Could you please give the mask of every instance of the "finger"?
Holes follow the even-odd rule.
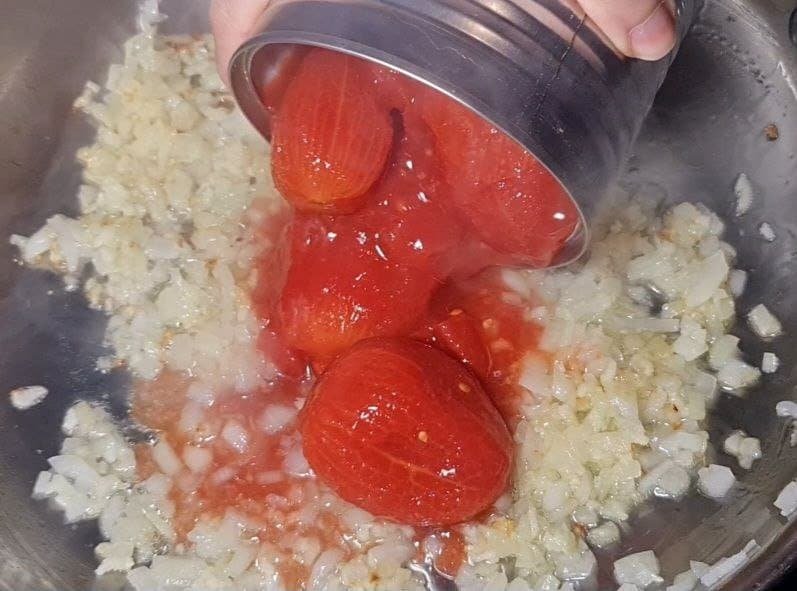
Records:
[[[254,34],[261,16],[271,0],[212,0],[210,11],[211,26],[216,42],[216,60],[219,73],[224,81],[229,84],[228,70],[229,62],[237,48]]]
[[[619,51],[630,57],[648,60],[657,60],[668,54],[676,44],[676,33],[674,13],[670,3],[665,0],[579,0],[586,13],[609,38]]]

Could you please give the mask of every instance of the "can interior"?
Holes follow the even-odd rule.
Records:
[[[589,225],[581,207],[572,192],[539,156],[529,151],[527,147],[468,102],[437,83],[431,82],[411,69],[394,65],[382,59],[377,59],[369,49],[340,48],[333,41],[312,43],[269,43],[255,38],[240,49],[231,61],[230,71],[233,91],[245,115],[266,139],[271,140],[271,124],[275,109],[265,106],[278,104],[304,56],[313,47],[319,47],[348,54],[358,58],[387,67],[419,82],[461,104],[510,137],[539,162],[567,193],[580,218],[578,225],[550,266],[554,268],[572,263],[585,253],[589,242]]]

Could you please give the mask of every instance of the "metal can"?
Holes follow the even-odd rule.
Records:
[[[264,136],[270,137],[270,118],[257,92],[258,76],[272,75],[291,66],[290,54],[299,46],[318,46],[344,52],[387,66],[420,81],[457,100],[518,141],[550,170],[569,192],[581,211],[582,222],[554,264],[566,264],[582,254],[588,241],[587,222],[624,162],[678,49],[656,63],[637,60],[620,55],[571,0],[274,0],[265,10],[257,27],[260,32],[240,47],[229,64],[232,90],[245,115]],[[675,0],[680,43],[703,0]]]

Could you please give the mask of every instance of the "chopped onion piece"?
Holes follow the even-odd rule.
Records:
[[[710,348],[709,355],[709,363],[712,369],[717,371],[730,361],[739,357],[739,349],[738,351],[739,338],[733,335],[727,334],[715,338]]]
[[[527,356],[524,361],[521,374],[518,382],[520,386],[537,396],[543,397],[547,397],[551,396],[552,380],[547,363],[538,356]]]
[[[198,428],[202,420],[204,412],[203,407],[199,404],[195,402],[190,402],[183,407],[178,425],[180,429],[183,433],[190,433]]]
[[[691,377],[691,384],[695,391],[704,397],[708,400],[712,400],[716,394],[718,381],[715,375],[702,371],[696,370]]]
[[[219,485],[229,481],[235,476],[236,472],[233,468],[229,466],[225,466],[217,470],[211,475],[210,479],[215,485]]]
[[[759,227],[759,233],[764,240],[768,242],[773,242],[776,238],[776,234],[774,228],[767,222],[762,222]]]
[[[715,464],[712,464],[707,467],[701,468],[698,472],[698,489],[705,495],[711,498],[719,499],[726,496],[733,486],[736,480],[732,472],[728,467]]]
[[[746,288],[748,275],[745,271],[739,269],[735,269],[730,271],[728,279],[728,287],[732,295],[736,298],[738,298],[742,296]]]
[[[48,394],[48,389],[42,386],[27,386],[12,390],[9,395],[12,406],[19,410],[25,410],[29,409],[43,401]]]
[[[687,306],[692,307],[697,307],[708,301],[726,280],[730,269],[724,254],[720,250],[701,262],[699,270],[694,279],[686,289],[685,298]]]
[[[762,450],[759,438],[747,437],[741,442],[739,450],[738,460],[741,467],[748,470],[751,469],[754,462],[762,457]]]
[[[629,555],[622,558],[614,562],[614,577],[617,583],[622,585],[627,583],[635,585],[643,589],[651,585],[663,582],[663,578],[659,576],[660,568],[658,560],[653,551],[649,550]]]
[[[692,591],[698,582],[698,578],[691,569],[675,576],[674,580],[672,585],[666,587],[666,591]]]
[[[249,442],[249,435],[245,428],[235,421],[230,420],[225,425],[221,433],[222,438],[234,449],[239,453],[243,453],[247,450]]]
[[[688,490],[691,484],[689,474],[683,467],[668,459],[659,464],[641,478],[638,485],[639,489],[642,494],[647,496],[652,495],[662,498],[675,499],[681,498]]]
[[[310,573],[308,577],[307,586],[308,589],[323,589],[327,587],[327,582],[338,566],[344,558],[343,552],[335,547],[322,552],[314,562]]]
[[[555,571],[555,576],[564,581],[580,581],[589,578],[597,569],[597,561],[592,551],[586,548],[579,553],[575,553],[563,559],[557,560],[557,567]]]
[[[788,400],[777,403],[776,408],[776,412],[779,417],[791,418],[790,446],[794,448],[797,444],[797,403]]]
[[[706,343],[707,331],[694,321],[688,318],[683,318],[681,322],[680,335],[672,345],[673,351],[687,361],[693,361],[708,351],[708,347]]]
[[[588,528],[597,526],[599,522],[599,516],[597,510],[587,507],[580,507],[573,512],[572,517],[573,521]]]
[[[736,206],[735,215],[738,217],[743,215],[748,212],[753,203],[754,195],[754,189],[749,179],[745,173],[740,173],[734,185],[734,191],[736,198]]]
[[[258,425],[262,430],[268,434],[275,434],[281,431],[293,422],[298,414],[298,410],[294,406],[276,405],[270,405],[264,411],[258,421]]]
[[[797,511],[797,481],[792,481],[784,487],[774,502],[774,504],[780,511],[782,516],[788,517]]]
[[[526,580],[521,577],[517,577],[510,582],[506,588],[506,591],[532,591],[530,584]],[[568,585],[570,583],[565,583]]]
[[[712,566],[709,567],[700,577],[700,582],[706,587],[711,588],[740,570],[743,566],[749,562],[751,553],[758,549],[758,544],[753,540],[745,546],[742,551],[729,557],[722,559]]]
[[[278,470],[273,470],[260,473],[256,476],[256,480],[258,484],[265,485],[274,484],[281,481],[285,480],[285,474]]]
[[[172,447],[165,438],[161,438],[152,448],[152,457],[155,462],[162,472],[170,476],[175,476],[182,468],[182,463]]]
[[[778,356],[774,353],[770,352],[765,352],[762,357],[761,370],[764,374],[771,374],[777,372],[780,366],[780,360]]]
[[[615,523],[608,521],[601,525],[590,530],[587,535],[586,539],[590,545],[598,548],[602,548],[618,542],[621,537],[619,528]]]
[[[629,318],[617,317],[612,319],[610,323],[613,330],[623,333],[676,333],[680,331],[681,325],[679,319],[659,318]]]
[[[186,466],[194,473],[200,473],[204,472],[209,468],[212,461],[213,455],[210,450],[203,448],[187,445],[183,450],[183,460]]]
[[[731,433],[725,440],[723,444],[723,450],[727,453],[734,456],[738,454],[741,443],[746,436],[745,432],[738,430]]]
[[[709,564],[699,561],[690,561],[690,569],[695,576],[699,579],[709,568]]]
[[[786,400],[777,403],[776,408],[776,412],[779,417],[789,417],[797,419],[797,402]]]
[[[734,431],[724,440],[723,448],[725,452],[737,458],[740,466],[745,469],[751,469],[753,462],[761,458],[762,454],[760,440],[753,437],[749,437],[742,431]]]
[[[727,362],[718,372],[717,376],[720,383],[724,388],[732,391],[739,390],[754,385],[760,377],[760,372],[757,368],[753,367],[738,359],[734,359]]]
[[[95,570],[97,575],[102,575],[109,572],[116,571],[125,572],[131,569],[134,565],[133,555],[136,546],[130,542],[120,542],[112,543],[104,542],[97,545],[95,549],[95,554],[102,561]]]
[[[283,463],[285,471],[292,475],[300,477],[306,477],[312,474],[312,471],[303,454],[300,446],[296,446],[289,450],[286,455]]]
[[[759,304],[750,311],[747,316],[748,322],[752,330],[761,338],[773,338],[782,334],[783,330],[780,322],[768,309],[764,304]]]

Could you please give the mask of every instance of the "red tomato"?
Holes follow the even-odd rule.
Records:
[[[541,332],[540,326],[524,318],[525,305],[509,302],[504,297],[512,295],[501,278],[500,273],[489,271],[471,279],[454,282],[437,291],[430,305],[433,321],[448,321],[452,310],[459,310],[473,321],[467,329],[456,326],[444,325],[443,339],[437,338],[442,329],[432,325],[432,335],[436,341],[451,343],[442,348],[457,357],[470,356],[476,358],[480,342],[489,353],[490,368],[487,376],[475,369],[491,399],[510,426],[515,425],[519,417],[518,404],[522,396],[518,381],[524,357],[529,351],[537,351]]]
[[[434,325],[432,330],[436,345],[441,349],[471,368],[478,377],[485,379],[489,376],[492,364],[490,352],[485,343],[475,319],[461,309],[454,309],[448,317]]]
[[[390,109],[402,112],[412,104],[418,88],[422,88],[422,85],[391,69],[373,64],[369,64],[369,80],[375,93],[379,98],[381,103]]]
[[[272,46],[273,53],[269,54],[268,62],[256,56],[255,61],[252,65],[253,82],[261,102],[269,115],[273,115],[279,107],[287,89],[309,48],[302,45],[287,45]]]
[[[463,229],[456,219],[456,215],[452,210],[447,189],[439,178],[438,163],[431,150],[433,139],[430,130],[420,121],[402,136],[394,152],[394,157],[383,179],[371,192],[368,204],[352,216],[352,225],[376,237],[385,256],[392,261],[416,267],[433,267],[438,275],[446,275],[448,270],[442,263],[463,239]]]
[[[363,339],[376,336],[395,336],[413,329],[426,311],[428,302],[437,282],[427,270],[408,266],[388,259],[373,234],[367,233],[350,224],[351,218],[346,216],[333,220],[321,216],[297,215],[291,229],[292,240],[290,265],[278,306],[278,329],[288,344],[307,353],[315,359],[328,359]]]
[[[353,211],[360,205],[367,191],[382,175],[393,143],[394,129],[389,109],[381,105],[374,94],[366,91],[370,76],[369,65],[353,57],[323,49],[314,49],[305,56],[273,119],[272,168],[275,184],[285,198],[300,210],[339,212]]]
[[[538,267],[548,266],[578,226],[579,219],[576,207],[562,186],[541,163],[516,142],[465,107],[442,95],[429,90],[421,104],[422,115],[435,134],[437,148],[445,178],[452,188],[452,196],[464,218],[485,243],[503,254],[511,255],[512,262]]]
[[[373,339],[358,344],[332,364],[317,384],[303,412],[300,426],[305,456],[317,475],[343,498],[379,516],[414,525],[444,525],[464,521],[487,509],[507,487],[512,458],[512,441],[506,425],[479,383],[465,367],[429,345],[406,339]]]

